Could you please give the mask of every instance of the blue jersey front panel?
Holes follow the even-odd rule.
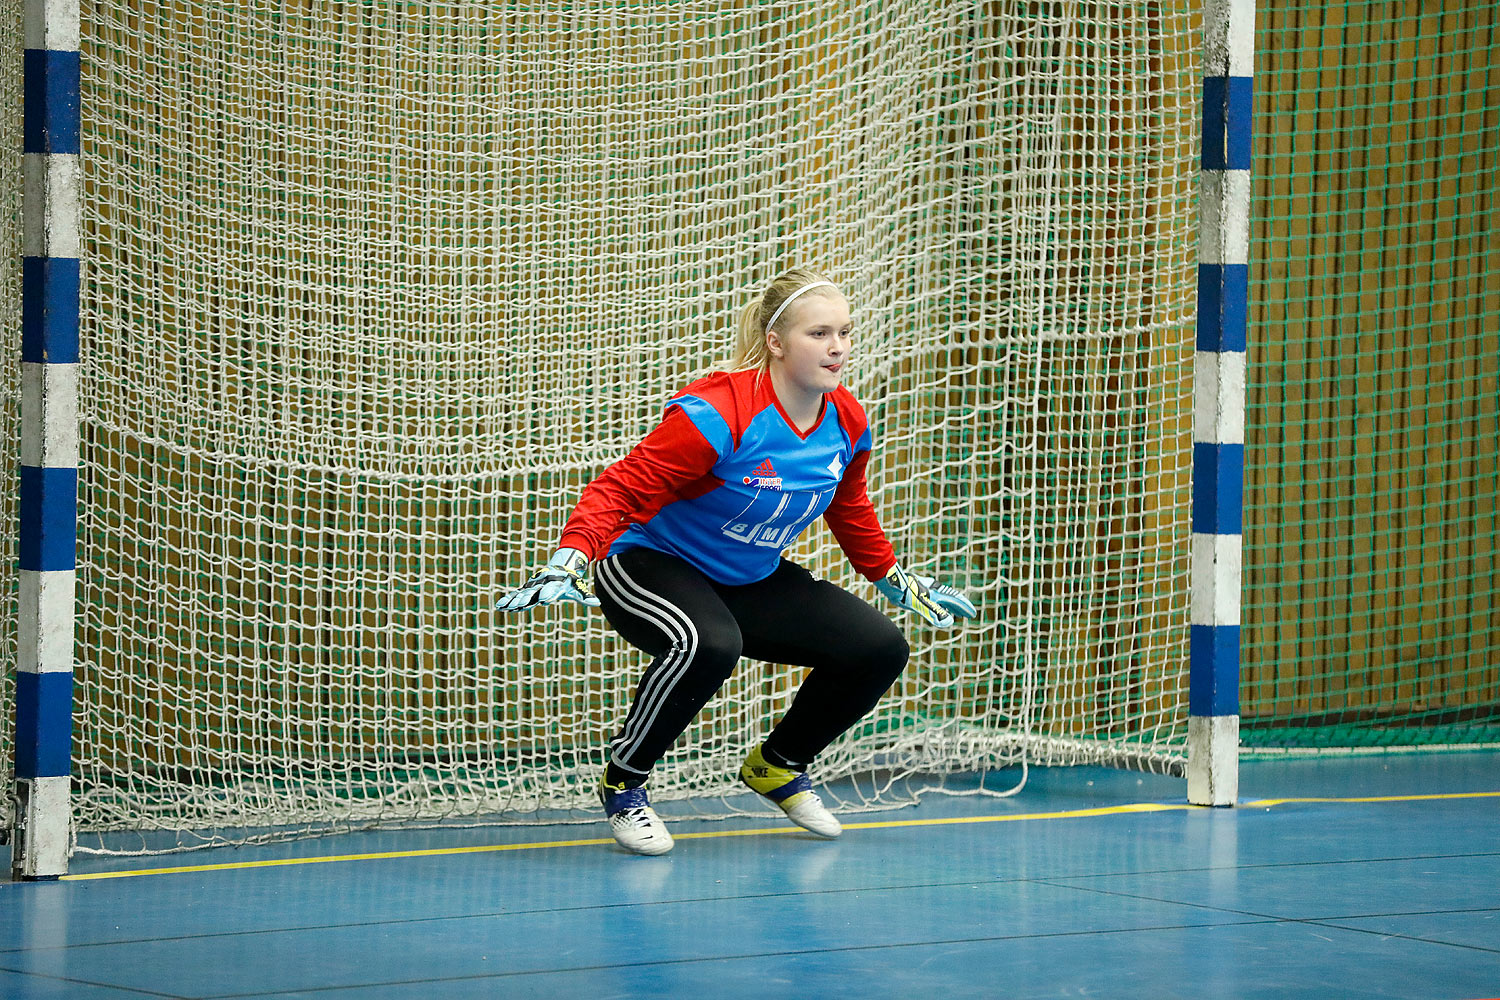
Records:
[[[670,404],[681,408],[719,455],[710,473],[723,484],[698,496],[668,503],[646,522],[632,525],[611,545],[610,555],[642,546],[677,555],[720,584],[741,585],[764,579],[778,567],[781,554],[831,504],[844,472],[858,451],[870,448],[869,430],[862,428],[859,440],[851,441],[833,405],[827,403],[817,425],[805,438],[797,433],[775,405],[767,405],[749,418],[736,447],[728,421],[712,404],[697,396],[683,395]]]

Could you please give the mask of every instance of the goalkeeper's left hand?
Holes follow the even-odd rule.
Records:
[[[913,612],[935,627],[948,627],[954,625],[955,617],[972,618],[977,616],[977,610],[972,602],[959,590],[936,582],[933,578],[909,575],[898,565],[892,568],[885,578],[876,582],[876,587],[897,606]]]

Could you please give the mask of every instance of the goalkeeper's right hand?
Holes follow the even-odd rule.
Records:
[[[518,612],[540,605],[552,604],[560,600],[571,600],[593,608],[599,606],[599,601],[593,594],[587,575],[589,560],[583,551],[570,548],[560,548],[553,555],[544,569],[532,576],[523,586],[501,598],[496,605],[496,610]]]

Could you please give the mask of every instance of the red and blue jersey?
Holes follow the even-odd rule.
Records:
[[[595,558],[643,547],[677,555],[720,584],[741,585],[764,579],[776,569],[782,554],[816,518],[823,516],[855,568],[871,580],[883,577],[895,563],[893,551],[874,513],[864,480],[872,440],[866,415],[851,393],[841,387],[827,395],[814,426],[800,432],[781,407],[768,376],[760,371],[718,373],[688,385],[669,402],[663,420],[636,448],[591,483],[584,491],[558,542]]]

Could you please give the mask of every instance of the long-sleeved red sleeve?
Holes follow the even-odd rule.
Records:
[[[868,495],[865,474],[870,451],[860,451],[854,458],[845,472],[833,499],[823,516],[854,568],[871,581],[883,578],[896,563],[894,551],[879,523]]]
[[[607,469],[584,489],[559,539],[559,546],[581,550],[592,560],[602,555],[613,541],[643,512],[654,512],[675,498],[690,496],[718,483],[710,471],[720,456],[680,407],[672,406],[659,424],[628,454]]]

